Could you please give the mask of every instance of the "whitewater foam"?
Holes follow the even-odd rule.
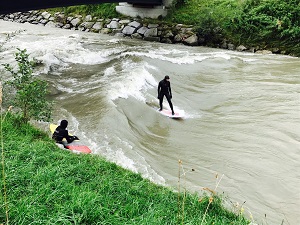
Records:
[[[165,184],[165,179],[156,173],[150,166],[142,156],[137,153],[134,149],[132,145],[118,137],[113,138],[114,140],[106,135],[103,135],[104,139],[102,142],[101,146],[89,139],[90,144],[94,154],[99,154],[103,156],[108,160],[115,163],[120,166],[129,170],[135,173],[140,173],[144,179],[148,179],[155,183],[163,185]],[[114,149],[110,148],[112,140],[116,144],[123,147],[115,147]],[[130,153],[130,157],[125,154],[125,152]]]
[[[140,64],[130,61],[122,62],[122,73],[114,77],[110,77],[108,94],[110,100],[114,100],[118,98],[128,98],[130,95],[138,100],[145,102],[146,101],[144,93],[147,89],[152,87],[156,85],[157,83],[153,76],[147,69],[147,64],[145,63]],[[106,75],[111,74],[106,71]],[[114,69],[110,69],[111,73]],[[121,75],[122,79],[119,79]]]
[[[28,39],[26,33],[22,33],[5,44],[5,47],[10,49],[6,51],[6,56],[9,50],[12,54],[15,48],[26,49],[29,54],[31,59],[33,58],[37,60],[42,64],[44,68],[40,72],[44,73],[48,73],[53,67],[55,65],[61,68],[67,68],[67,65],[71,63],[76,64],[93,65],[100,64],[107,61],[107,56],[114,54],[119,51],[111,50],[103,51],[94,51],[83,46],[82,35],[76,34],[67,35],[63,35],[55,37],[41,34],[34,37],[30,34]]]

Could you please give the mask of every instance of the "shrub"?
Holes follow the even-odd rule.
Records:
[[[243,40],[247,40],[253,42],[266,41],[270,46],[272,42],[276,42],[280,41],[288,43],[292,41],[295,42],[300,40],[299,32],[300,28],[300,5],[296,1],[292,0],[283,1],[279,0],[269,0],[265,1],[257,0],[249,0],[245,2],[245,3],[241,14],[235,17],[226,25],[226,29],[231,30],[231,33],[234,34],[239,35]]]
[[[18,49],[18,51],[15,55],[15,58],[18,64],[18,68],[16,72],[13,67],[9,64],[5,64],[5,70],[11,73],[14,78],[6,83],[12,88],[14,92],[10,94],[13,95],[13,104],[21,114],[22,120],[27,123],[30,119],[41,120],[47,122],[49,122],[51,118],[51,113],[52,103],[47,100],[46,97],[48,93],[47,88],[48,87],[47,82],[39,79],[33,76],[34,62],[29,60],[29,56],[26,52],[26,49],[22,50]]]

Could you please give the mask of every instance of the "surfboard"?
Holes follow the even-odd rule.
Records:
[[[70,150],[71,151],[75,153],[81,153],[90,154],[92,152],[89,148],[89,147],[85,145],[79,140],[75,140],[71,143],[68,143],[64,138],[63,141],[62,141],[65,148]],[[52,124],[50,124],[50,127],[51,135],[53,134],[58,125]],[[71,135],[73,134],[68,133]]]
[[[184,114],[180,112],[176,112],[175,110],[175,114],[173,115],[172,116],[172,111],[167,109],[162,109],[164,110],[159,111],[159,109],[156,110],[161,114],[170,118],[177,119],[182,119],[184,116]]]
[[[172,111],[169,109],[164,109],[161,111],[159,111],[159,109],[156,103],[157,102],[151,101],[146,101],[146,104],[161,114],[167,117],[175,119],[183,119],[185,116],[185,114],[183,110],[180,110],[176,111],[175,109],[175,113],[176,114],[172,115]]]

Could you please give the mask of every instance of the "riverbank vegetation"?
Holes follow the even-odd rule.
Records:
[[[10,73],[13,77],[9,81],[5,82],[5,90],[4,95],[7,100],[3,104],[14,105],[17,113],[19,113],[22,119],[25,123],[32,119],[50,122],[51,116],[52,102],[47,100],[48,88],[47,90],[48,85],[46,81],[39,79],[33,75],[33,71],[35,66],[35,62],[29,60],[29,56],[26,49],[22,50],[19,48],[15,55],[15,59],[17,63],[17,68],[9,64],[4,65],[6,71]]]
[[[156,185],[136,174],[122,168],[96,155],[88,155],[74,154],[61,149],[49,138],[49,134],[41,132],[27,123],[20,123],[19,118],[7,112],[1,119],[2,162],[1,193],[0,222],[7,224],[86,224],[90,225],[97,224],[128,224],[132,225],[153,224],[167,225],[176,224],[205,224],[226,225],[231,224],[241,225],[250,223],[241,215],[241,210],[236,214],[225,209],[222,204],[222,198],[215,194],[200,197],[196,195],[186,193],[182,196],[168,188]],[[3,186],[5,182],[5,195],[3,195]],[[7,196],[6,201],[3,196]],[[5,218],[6,212],[8,219]]]
[[[281,49],[281,53],[292,54],[300,57],[300,5],[298,1],[292,0],[280,1],[282,0],[217,0],[213,1],[207,0],[177,0],[175,5],[167,17],[167,20],[179,23],[190,24],[197,26],[199,34],[210,35],[218,41],[218,36],[222,36],[237,45],[241,44],[249,46],[258,46],[262,49]]]
[[[178,23],[182,24],[193,25],[198,35],[210,40],[207,45],[213,47],[220,47],[225,40],[237,46],[242,44],[248,48],[263,49],[268,49],[283,54],[288,54],[300,56],[300,6],[298,1],[292,0],[281,1],[281,0],[181,0],[174,0],[173,5],[170,9],[166,18],[160,18],[160,21],[171,23]],[[70,14],[76,14],[85,15],[90,14],[99,18],[112,18],[116,17],[123,18],[115,10],[116,4],[104,3],[106,4],[60,8],[59,11],[63,11]]]
[[[121,17],[123,16],[118,13],[117,13],[115,8],[119,4],[115,3],[102,3],[102,4],[82,5],[77,6],[63,7],[51,9],[47,9],[48,12],[63,12],[68,15],[84,15],[82,16],[88,15],[92,15],[93,17],[102,18],[112,18]]]

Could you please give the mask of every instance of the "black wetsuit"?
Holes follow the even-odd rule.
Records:
[[[70,143],[79,138],[75,137],[77,136],[72,136],[68,134],[68,130],[66,129],[68,124],[68,121],[64,120],[63,119],[58,127],[57,127],[52,136],[52,140],[53,139],[58,143],[62,144],[62,140],[65,138],[66,139],[68,143]]]
[[[173,105],[171,101],[172,95],[170,82],[168,80],[164,79],[160,81],[158,87],[158,97],[160,106],[160,110],[162,110],[162,105],[164,96],[166,96],[167,100],[169,104],[173,114],[174,114]]]
[[[74,137],[69,135],[67,130],[66,129],[59,126],[58,126],[54,132],[52,136],[52,140],[53,139],[58,143],[62,143],[63,138],[65,138],[66,139],[68,143],[70,143],[74,141]]]

